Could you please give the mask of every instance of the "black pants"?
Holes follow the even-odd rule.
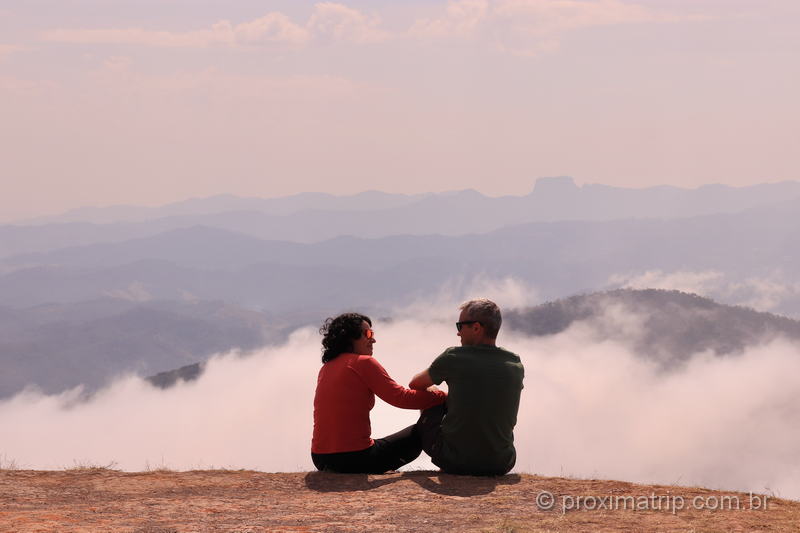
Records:
[[[431,457],[433,463],[443,469],[443,467],[440,450],[442,445],[441,434],[441,426],[443,418],[447,411],[446,404],[441,404],[422,411],[421,415],[416,425],[422,445],[422,449]]]
[[[379,474],[391,470],[395,470],[417,458],[422,450],[422,443],[416,423],[396,433],[380,439],[375,439],[372,446],[364,450],[349,452],[322,454],[311,454],[314,464],[318,470],[345,473],[362,473]]]

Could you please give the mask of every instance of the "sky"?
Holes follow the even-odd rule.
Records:
[[[487,195],[528,194],[539,176],[571,175],[579,182],[629,187],[722,183],[734,186],[798,179],[800,164],[794,154],[800,137],[800,32],[800,4],[794,0],[439,0],[325,2],[248,0],[6,0],[0,6],[0,221],[50,214],[81,206],[123,204],[152,205],[225,193],[266,198],[313,190],[345,195],[371,189],[407,193],[473,188]]]

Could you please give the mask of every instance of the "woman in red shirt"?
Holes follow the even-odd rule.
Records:
[[[332,318],[328,318],[320,330],[323,335],[323,365],[319,372],[314,402],[314,425],[311,454],[317,470],[354,473],[381,473],[398,468],[416,459],[421,452],[422,446],[416,424],[383,438],[372,440],[369,413],[373,407],[376,395],[393,406],[410,409],[425,409],[445,402],[446,394],[435,387],[424,390],[410,390],[396,383],[372,356],[375,339],[371,320],[366,316],[355,313],[348,313]]]

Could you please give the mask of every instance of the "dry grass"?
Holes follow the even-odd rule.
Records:
[[[0,471],[5,470],[17,470],[18,466],[15,460],[10,458],[3,453],[0,457]]]
[[[544,533],[568,531],[628,532],[653,531],[797,531],[800,523],[800,502],[769,498],[767,510],[701,510],[689,508],[674,512],[666,510],[619,510],[607,509],[562,511],[560,504],[546,512],[537,507],[536,498],[543,490],[552,493],[557,501],[581,496],[646,498],[653,494],[704,498],[738,497],[745,502],[749,495],[687,487],[639,485],[615,481],[584,480],[521,475],[487,478],[453,476],[427,471],[396,473],[378,476],[311,473],[268,473],[239,470],[205,470],[185,472],[156,471],[132,473],[94,467],[49,472],[22,470],[0,470],[0,531],[31,532],[35,531],[82,532],[108,531],[134,533],[226,531],[245,533],[272,531],[416,531],[466,531],[500,533]]]
[[[74,473],[98,473],[119,471],[117,463],[112,461],[107,464],[103,465],[91,462],[74,461],[72,466],[64,468],[64,471]]]

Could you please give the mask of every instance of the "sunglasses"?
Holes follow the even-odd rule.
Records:
[[[367,329],[363,331],[365,338],[370,339],[374,338],[374,331],[371,329]]]
[[[472,320],[470,321],[462,321],[456,322],[456,325],[457,331],[461,331],[462,327],[469,324],[479,323],[481,322],[476,320]]]

